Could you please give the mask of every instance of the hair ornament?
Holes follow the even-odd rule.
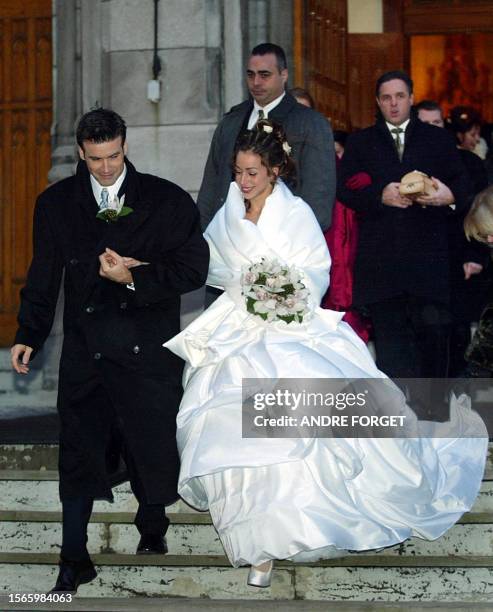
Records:
[[[267,133],[272,133],[273,131],[273,127],[271,125],[263,124],[262,127],[263,131]]]

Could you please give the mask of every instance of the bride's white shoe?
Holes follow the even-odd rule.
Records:
[[[251,566],[248,577],[247,584],[251,586],[260,587],[265,588],[270,586],[271,582],[273,567],[273,561],[272,560],[262,564],[258,566]]]

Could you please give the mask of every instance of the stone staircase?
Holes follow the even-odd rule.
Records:
[[[479,497],[472,511],[439,540],[430,542],[414,538],[403,544],[375,553],[354,553],[343,558],[303,564],[277,563],[271,589],[255,589],[246,585],[247,568],[235,569],[230,567],[207,513],[198,513],[181,501],[169,509],[171,524],[168,534],[169,554],[165,556],[138,556],[134,555],[138,534],[132,523],[136,504],[128,486],[123,484],[115,490],[115,503],[97,502],[89,528],[89,549],[98,570],[98,577],[91,583],[79,588],[79,598],[103,598],[108,601],[117,598],[184,598],[230,600],[304,601],[359,602],[366,607],[371,602],[410,602],[448,606],[461,603],[474,606],[493,602],[493,462],[490,458]],[[56,577],[61,530],[56,467],[56,445],[5,445],[0,448],[0,596],[15,592],[42,593],[52,586]]]

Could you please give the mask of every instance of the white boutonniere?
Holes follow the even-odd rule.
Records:
[[[132,208],[124,205],[125,195],[120,198],[115,194],[114,199],[108,202],[108,208],[101,210],[97,213],[96,218],[101,219],[107,222],[115,222],[121,217],[127,216],[133,212]]]
[[[292,149],[288,142],[286,141],[284,141],[282,145],[283,150],[284,150],[287,155],[290,155]]]

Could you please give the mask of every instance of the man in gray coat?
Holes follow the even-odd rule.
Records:
[[[217,127],[211,145],[197,202],[200,212],[203,231],[225,201],[232,179],[232,161],[234,146],[238,136],[244,129],[252,129],[260,118],[269,118],[283,126],[297,167],[297,185],[290,185],[291,189],[311,206],[322,228],[327,229],[330,225],[336,185],[334,148],[332,131],[329,122],[319,113],[298,103],[295,98],[285,91],[288,75],[286,57],[282,48],[269,42],[255,47],[251,53],[246,72],[247,83],[251,98],[232,108],[223,118]]]

